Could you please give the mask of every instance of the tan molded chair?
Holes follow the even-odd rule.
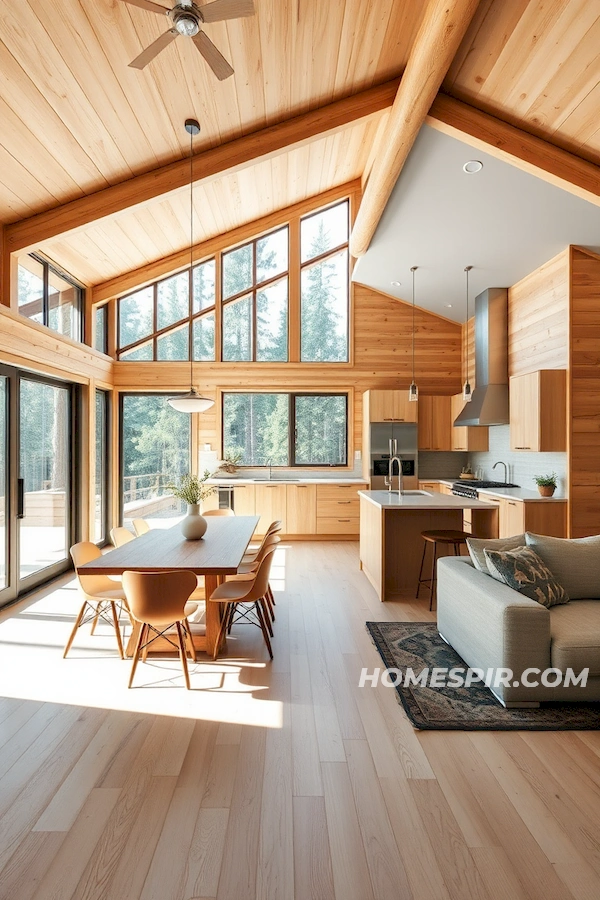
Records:
[[[84,600],[65,648],[63,658],[67,656],[79,627],[92,620],[92,634],[99,617],[114,626],[121,658],[125,659],[118,617],[121,608],[126,605],[125,595],[121,587],[116,587],[115,582],[105,575],[90,575],[80,574],[79,567],[98,558],[102,555],[100,549],[94,544],[90,542],[81,542],[74,545],[70,551],[77,575],[79,590]]]
[[[197,604],[187,602],[197,586],[197,576],[193,573],[182,569],[155,573],[125,571],[123,575],[123,586],[131,615],[141,625],[136,644],[128,687],[132,685],[140,653],[144,652],[144,660],[149,645],[160,636],[179,650],[187,690],[191,689],[186,657],[186,638],[191,659],[196,659],[191,630],[186,618],[197,610]],[[167,633],[174,625],[177,635],[177,644],[172,640]]]
[[[110,534],[111,541],[116,548],[123,546],[129,542],[135,540],[135,536],[126,528],[121,526],[111,529]]]
[[[218,508],[204,511],[202,514],[204,517],[211,516],[233,516],[235,515],[234,511],[230,508]]]
[[[218,602],[225,605],[218,638],[216,642],[213,659],[217,658],[220,645],[226,631],[230,631],[233,624],[243,622],[260,626],[271,659],[274,659],[266,620],[267,616],[265,600],[273,554],[276,545],[272,545],[267,551],[254,577],[249,579],[228,581],[218,586],[211,596],[209,602]]]
[[[234,580],[241,580],[252,576],[258,569],[267,552],[269,552],[270,548],[276,549],[276,545],[280,543],[281,539],[275,534],[267,534],[253,560],[248,562],[242,562],[237,571],[236,576],[232,576]],[[274,636],[269,621],[275,621],[273,593],[270,586],[267,582],[267,590],[265,596],[265,601],[269,616],[267,619],[267,623],[271,636]]]
[[[136,518],[132,520],[132,523],[136,536],[140,536],[150,531],[151,530],[150,526],[146,520],[142,518]]]

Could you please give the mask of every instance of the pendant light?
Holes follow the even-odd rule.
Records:
[[[414,402],[418,402],[418,387],[415,380],[415,273],[418,267],[413,265],[410,270],[412,274],[412,380],[409,389],[409,401]]]
[[[201,396],[195,389],[193,385],[193,358],[194,354],[193,335],[193,323],[190,322],[189,348],[190,352],[190,393],[169,398],[167,402],[173,408],[178,411],[190,414],[204,412],[214,405],[214,400]],[[190,136],[190,259],[189,282],[189,307],[192,311],[193,291],[193,159],[193,137],[200,133],[200,124],[194,119],[186,119],[185,127]]]
[[[463,387],[462,397],[464,402],[470,402],[472,399],[472,391],[469,379],[469,340],[468,333],[469,311],[469,273],[473,267],[469,265],[464,268],[466,275],[466,349],[466,378]]]

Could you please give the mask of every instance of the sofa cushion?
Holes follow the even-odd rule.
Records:
[[[583,668],[590,667],[589,677],[600,676],[600,604],[595,600],[579,600],[568,604],[554,607],[550,612],[551,646],[551,665],[563,671],[570,666],[577,675]]]
[[[568,595],[541,558],[531,548],[521,547],[514,550],[504,551],[484,550],[489,572],[492,577],[533,600],[548,608],[558,604],[568,603],[569,599]]]
[[[526,544],[541,557],[557,579],[564,587],[571,599],[589,599],[600,598],[600,535],[585,538],[569,539],[552,537],[526,532]]]
[[[525,546],[525,535],[521,534],[507,538],[497,539],[479,539],[471,537],[467,538],[467,545],[472,562],[477,569],[487,574],[490,574],[484,552],[485,548],[502,551],[507,550],[513,550],[519,547]]]

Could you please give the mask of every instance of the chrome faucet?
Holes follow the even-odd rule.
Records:
[[[388,466],[388,476],[384,478],[384,483],[391,494],[393,488],[393,466],[396,461],[398,465],[398,493],[400,496],[403,492],[402,457],[398,455],[393,455],[389,457]]]
[[[504,483],[507,484],[508,482],[508,467],[506,463],[502,461],[498,461],[493,465],[492,469],[494,469],[499,465],[503,465],[504,467]]]

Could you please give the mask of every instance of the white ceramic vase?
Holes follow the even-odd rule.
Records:
[[[198,540],[202,538],[206,532],[207,526],[206,520],[200,513],[200,508],[199,504],[188,504],[188,510],[187,514],[181,523],[181,529],[184,536],[187,540]]]

